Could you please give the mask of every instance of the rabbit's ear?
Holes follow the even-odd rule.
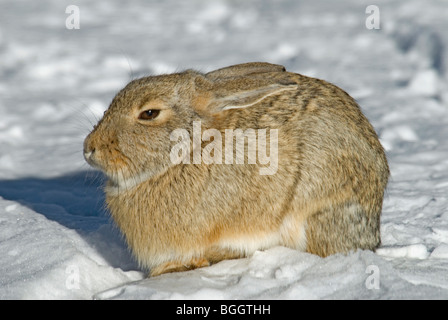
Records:
[[[276,72],[282,72],[286,71],[284,66],[267,63],[261,62],[253,62],[251,63],[247,63],[235,65],[223,68],[210,72],[205,75],[209,80],[215,80],[233,77],[239,77],[257,73]]]
[[[197,95],[194,108],[211,113],[218,113],[225,110],[234,109],[238,109],[250,107],[260,102],[268,97],[287,90],[297,90],[298,84],[290,78],[286,72],[275,72],[269,73],[256,74],[240,77],[235,77],[222,79],[211,81],[206,77],[198,77],[195,82]]]

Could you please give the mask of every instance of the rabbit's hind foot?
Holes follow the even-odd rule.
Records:
[[[166,273],[178,272],[192,270],[198,268],[210,266],[210,262],[204,258],[192,258],[191,260],[186,262],[184,261],[169,261],[155,267],[151,269],[149,276],[152,277],[160,275]]]

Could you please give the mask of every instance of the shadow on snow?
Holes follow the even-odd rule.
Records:
[[[82,171],[54,178],[47,178],[29,177],[12,180],[0,180],[0,198],[17,202],[44,216],[48,219],[74,230],[93,247],[95,247],[110,265],[127,270],[138,269],[118,231],[114,226],[105,208],[103,191],[104,177],[99,171]],[[120,257],[115,257],[117,246],[122,248]],[[108,245],[115,247],[108,253]]]

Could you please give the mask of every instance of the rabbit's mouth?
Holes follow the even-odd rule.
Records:
[[[131,189],[127,186],[136,186],[136,181],[140,180],[133,177],[132,179],[126,178],[121,170],[116,172],[108,170],[106,170],[105,166],[101,165],[101,161],[99,161],[95,155],[95,149],[91,150],[84,150],[84,157],[87,163],[93,168],[101,171],[109,178],[108,182],[108,186],[112,188],[121,189]],[[131,181],[135,181],[132,184]]]

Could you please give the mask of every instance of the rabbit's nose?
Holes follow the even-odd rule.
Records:
[[[86,159],[86,160],[90,159],[95,151],[95,149],[93,149],[89,151],[84,150],[84,156]]]
[[[95,152],[95,147],[93,147],[91,143],[90,144],[88,139],[86,139],[84,143],[83,154],[86,161],[90,164],[92,164],[93,160],[93,156]]]
[[[93,162],[93,154],[95,153],[95,149],[94,148],[92,149],[84,149],[84,157],[86,161],[90,164],[94,163]]]
[[[98,159],[95,155],[95,150],[94,148],[89,150],[84,150],[84,157],[87,163],[94,168],[100,168],[100,163],[99,165]]]

